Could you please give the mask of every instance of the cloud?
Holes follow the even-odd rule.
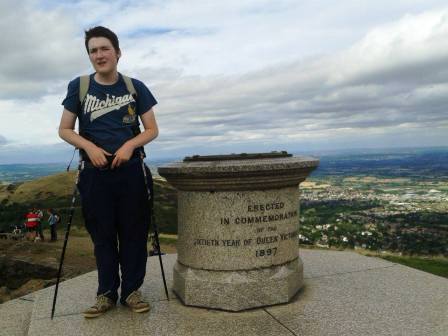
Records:
[[[414,85],[437,82],[445,82],[448,76],[448,72],[445,68],[448,51],[448,47],[445,42],[448,35],[448,11],[444,10],[428,12],[418,15],[407,15],[399,21],[373,29],[359,42],[341,56],[346,65],[339,68],[330,81],[335,84],[340,83],[389,83],[410,84]]]
[[[245,74],[240,76],[181,77],[171,81],[156,80],[155,91],[160,93],[160,123],[169,129],[161,132],[160,140],[172,144],[176,138],[189,142],[206,143],[221,141],[235,143],[252,139],[274,141],[288,137],[299,139],[317,135],[330,138],[338,132],[354,137],[353,130],[363,134],[394,133],[397,127],[407,126],[414,135],[437,126],[440,133],[447,130],[446,107],[448,103],[446,65],[441,59],[448,59],[448,47],[441,41],[448,36],[448,10],[403,17],[399,22],[374,29],[360,41],[349,49],[334,55],[306,61],[299,61]]]
[[[74,154],[73,147],[65,143],[58,143],[60,144],[44,145],[32,145],[34,144],[21,145],[11,144],[0,146],[0,164],[25,163],[64,163],[68,164]],[[74,163],[71,167],[76,167],[77,151],[75,154]]]
[[[78,47],[82,42],[73,22],[67,13],[59,9],[39,9],[34,6],[35,2],[27,1],[21,1],[21,7],[13,6],[6,2],[0,2],[0,12],[2,13],[0,43],[2,47],[2,62],[0,62],[0,98],[10,99],[39,97],[54,89],[54,84],[61,80],[65,80],[76,73],[79,68],[85,67],[89,63],[83,62],[85,57],[80,58],[82,50]]]
[[[29,101],[17,100],[0,100],[0,114],[1,118],[0,129],[1,134],[6,137],[11,144],[35,145],[52,144],[61,141],[58,135],[58,127],[63,107],[61,105],[63,95],[48,95],[41,98]]]
[[[2,146],[6,144],[7,142],[6,138],[4,136],[0,135],[0,146]]]

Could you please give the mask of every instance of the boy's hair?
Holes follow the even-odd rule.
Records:
[[[117,35],[109,29],[105,27],[101,26],[97,26],[85,31],[85,46],[88,54],[89,54],[88,43],[89,40],[94,37],[104,37],[110,40],[116,52],[118,53],[120,49],[119,46],[119,41]]]

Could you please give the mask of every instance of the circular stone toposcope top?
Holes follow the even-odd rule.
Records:
[[[235,158],[231,159],[204,161],[203,160],[193,161],[175,162],[158,168],[159,175],[164,177],[175,187],[180,190],[206,190],[210,191],[227,190],[240,190],[273,189],[296,185],[303,181],[319,164],[319,160],[311,157],[299,156],[293,157],[290,156],[286,157],[271,158],[239,159]]]

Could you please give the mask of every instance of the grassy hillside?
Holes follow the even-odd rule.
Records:
[[[433,274],[448,278],[448,259],[440,257],[438,258],[413,257],[407,256],[396,256],[391,255],[387,256],[381,256],[381,258],[385,259],[392,262],[398,263]]]
[[[40,204],[50,204],[54,205],[59,204],[60,201],[66,202],[67,198],[69,198],[73,191],[73,187],[75,179],[75,172],[66,172],[41,178],[20,184],[14,192],[8,199],[8,203],[27,204],[33,203]]]
[[[72,196],[75,178],[75,172],[65,172],[36,179],[31,181],[18,184],[4,185],[0,186],[0,231],[11,231],[11,226],[23,223],[24,214],[31,208],[34,207],[44,210],[50,208],[54,208],[62,217],[62,223],[65,225],[67,219]],[[156,221],[160,231],[167,233],[177,233],[177,203],[176,190],[170,186],[162,179],[154,179],[155,199],[155,209]],[[83,226],[79,197],[76,203],[75,214],[73,221],[73,225],[78,226]],[[44,228],[48,224],[45,221]],[[45,219],[48,217],[45,212]]]

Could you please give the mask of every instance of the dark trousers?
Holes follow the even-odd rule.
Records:
[[[37,232],[41,240],[44,241],[44,238],[45,240],[43,233],[42,224],[39,220],[37,228]]]
[[[94,249],[98,271],[98,279],[99,285],[97,295],[104,294],[116,302],[118,298],[118,289],[121,284],[121,301],[123,302],[131,292],[138,289],[143,283],[146,271],[147,251],[147,240],[150,218],[147,195],[140,159],[133,159],[121,167],[111,170],[102,170],[95,168],[86,168],[81,171],[78,187],[80,193],[85,224],[94,244]],[[147,169],[148,183],[152,187],[152,179],[149,169]],[[119,275],[119,268],[121,272],[121,282]]]
[[[51,241],[56,241],[57,239],[57,237],[56,224],[52,224],[54,225],[50,225],[51,237]]]

